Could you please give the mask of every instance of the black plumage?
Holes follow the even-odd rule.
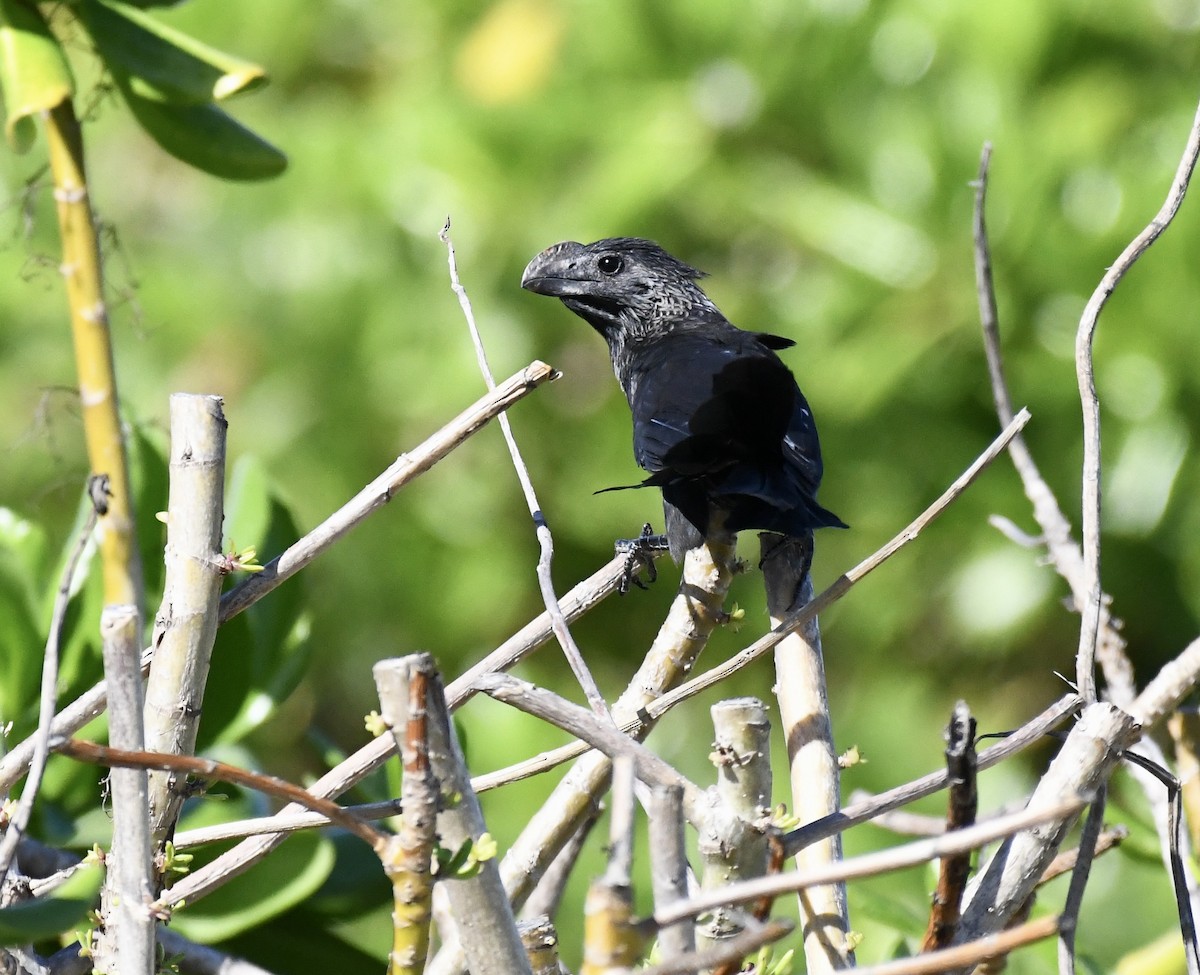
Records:
[[[791,372],[775,352],[795,345],[790,339],[741,330],[729,322],[696,283],[702,274],[646,239],[612,238],[585,245],[568,241],[549,247],[530,262],[521,278],[524,289],[559,298],[566,307],[592,325],[607,341],[615,373],[632,410],[635,460],[650,476],[634,487],[657,486],[662,490],[669,548],[677,561],[716,527],[735,532],[750,528],[803,539],[818,527],[847,527],[836,515],[820,506],[815,499],[822,475],[820,446],[813,415]]]

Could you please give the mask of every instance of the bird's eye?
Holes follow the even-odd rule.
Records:
[[[600,271],[607,275],[613,275],[617,273],[622,269],[623,263],[622,258],[609,254],[601,256],[598,260],[597,265]]]

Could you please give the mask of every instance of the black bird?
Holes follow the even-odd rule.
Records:
[[[743,331],[729,322],[695,282],[704,275],[644,238],[611,238],[588,244],[566,241],[546,249],[531,261],[522,275],[522,288],[557,298],[599,332],[608,344],[614,371],[632,410],[635,460],[650,476],[634,487],[657,486],[662,490],[668,545],[675,562],[714,531],[754,529],[798,540],[803,564],[795,567],[797,586],[807,573],[813,528],[848,526],[815,500],[823,468],[813,415],[793,376],[775,352],[795,343],[777,335]]]

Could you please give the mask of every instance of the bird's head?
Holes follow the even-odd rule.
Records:
[[[587,244],[570,241],[555,244],[537,255],[527,266],[522,277],[521,287],[536,293],[559,298],[568,309],[583,318],[611,342],[619,336],[670,328],[673,323],[716,312],[714,306],[695,282],[704,274],[675,258],[651,241],[635,238],[610,238]]]

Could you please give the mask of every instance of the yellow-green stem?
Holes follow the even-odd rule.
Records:
[[[107,513],[97,521],[103,574],[105,604],[133,604],[143,611],[144,596],[130,492],[127,458],[119,414],[112,345],[103,288],[98,240],[88,195],[81,130],[70,99],[66,99],[45,115],[49,155],[62,244],[61,270],[68,297],[85,438],[91,472],[108,476],[110,495]]]

